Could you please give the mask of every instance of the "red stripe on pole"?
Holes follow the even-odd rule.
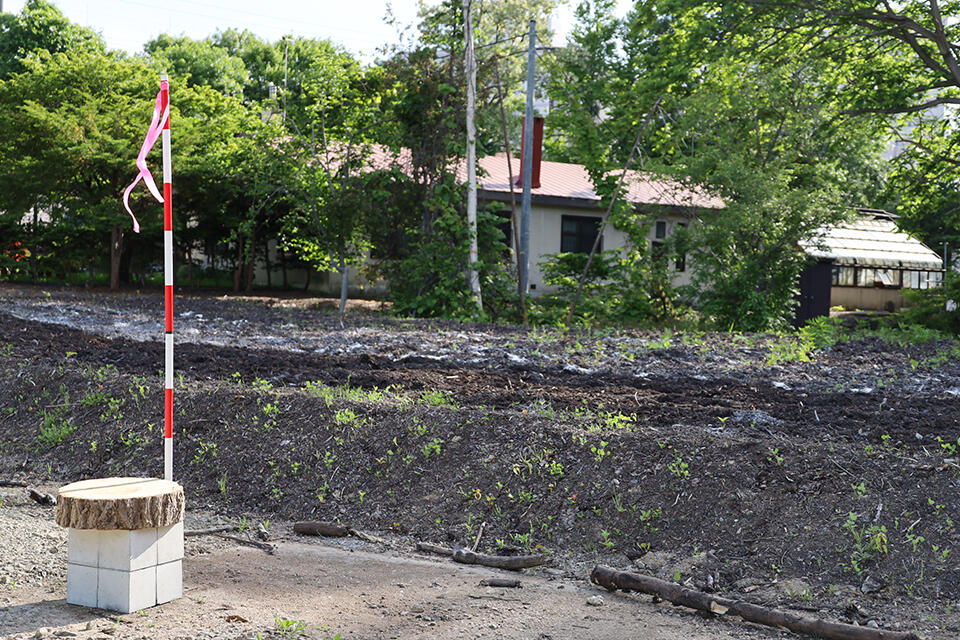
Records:
[[[172,426],[173,422],[173,389],[165,389],[165,425],[164,438],[172,438],[173,436]]]
[[[165,111],[167,106],[169,103],[169,83],[165,80],[161,80],[161,114]],[[163,126],[164,129],[170,129],[170,119],[169,116]]]
[[[173,285],[165,285],[165,331],[169,332],[173,331]]]
[[[172,185],[169,183],[163,183],[163,196],[164,200],[163,213],[163,218],[164,230],[172,230]]]

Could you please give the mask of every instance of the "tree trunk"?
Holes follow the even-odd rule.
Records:
[[[266,272],[267,288],[272,289],[271,263],[270,258],[270,253],[269,240],[264,240],[264,256]]]
[[[306,292],[310,290],[309,289],[311,282],[313,270],[309,265],[306,269],[306,282],[302,291]]]
[[[120,283],[129,285],[131,282],[130,273],[131,269],[132,253],[131,244],[125,242],[125,233],[124,235],[124,241],[120,257],[119,270],[119,277]]]
[[[119,288],[120,280],[120,260],[123,248],[123,232],[119,224],[113,224],[111,233],[110,259],[110,289],[115,290]]]
[[[289,288],[287,265],[286,252],[282,250],[279,255],[281,267],[282,275],[282,288],[285,290]]]
[[[186,246],[184,249],[184,260],[186,264],[187,270],[187,280],[188,284],[194,288],[196,288],[196,284],[194,276],[194,272],[192,260],[190,253],[190,249]]]
[[[167,527],[182,521],[184,513],[184,493],[182,487],[174,482],[154,479],[132,478],[101,478],[73,483],[60,488],[56,512],[56,520],[59,525],[67,528],[108,530],[134,530]]]
[[[246,257],[245,292],[248,293],[252,292],[255,274],[256,248],[256,228],[251,233],[251,234]]]
[[[241,288],[241,279],[244,265],[243,256],[243,243],[242,239],[238,238],[237,254],[234,272],[234,277],[233,290],[235,294],[240,292]]]
[[[38,214],[37,208],[35,205],[32,209],[33,217],[32,226],[30,254],[29,261],[33,284],[35,285],[39,284],[39,278],[37,262],[37,244]]]
[[[339,316],[341,328],[345,325],[343,321],[348,293],[348,278],[347,267],[345,261],[345,248],[343,240],[340,241],[338,260],[338,268],[340,275],[340,289]]]

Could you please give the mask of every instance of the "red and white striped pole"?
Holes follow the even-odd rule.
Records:
[[[173,481],[173,293],[173,242],[172,219],[172,186],[170,120],[168,116],[162,127],[163,199],[165,317],[165,395],[164,418],[164,480]],[[168,76],[163,73],[160,77],[161,83],[161,113],[166,112],[169,104],[169,89]]]

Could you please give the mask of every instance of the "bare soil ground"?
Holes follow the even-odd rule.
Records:
[[[316,633],[349,637],[475,637],[494,623],[493,637],[609,637],[620,625],[637,624],[698,637],[744,637],[746,627],[665,614],[637,596],[607,595],[605,607],[586,609],[587,575],[594,562],[637,570],[753,601],[845,621],[919,631],[929,638],[955,637],[960,630],[960,559],[957,554],[960,365],[955,342],[900,346],[872,338],[843,342],[796,362],[790,341],[770,336],[639,332],[569,333],[489,325],[415,321],[351,314],[342,331],[334,315],[278,299],[234,301],[210,297],[177,297],[176,473],[197,513],[286,527],[295,519],[339,520],[387,539],[385,548],[324,547],[284,541],[276,558],[227,546],[190,558],[186,580],[210,581],[208,601],[245,597],[263,604],[255,624],[267,629],[274,615],[308,621]],[[152,475],[160,471],[162,297],[0,286],[0,477],[55,483],[102,475]],[[408,556],[416,541],[471,544],[483,525],[480,548],[492,553],[521,549],[552,553],[552,574],[534,570],[518,601],[478,599],[474,570]],[[407,605],[393,570],[440,584],[446,621],[424,612],[400,617]],[[233,558],[247,559],[272,587],[245,576],[232,587],[219,585]],[[319,585],[312,573],[336,567],[342,582]],[[54,601],[44,611],[80,611]],[[383,595],[391,604],[380,613],[373,607]],[[189,605],[183,601],[157,609],[165,613]],[[471,607],[481,603],[502,609],[501,613]],[[324,611],[327,596],[341,608]]]
[[[31,565],[17,585],[4,585],[0,594],[0,634],[5,638],[63,637],[152,639],[289,637],[326,638],[569,638],[602,639],[624,633],[653,640],[725,640],[788,637],[782,633],[726,621],[708,621],[690,612],[651,602],[648,598],[605,596],[602,607],[586,605],[586,599],[599,593],[581,580],[558,571],[523,575],[520,589],[491,588],[480,584],[485,579],[504,576],[504,572],[455,564],[380,545],[350,540],[291,540],[289,523],[271,522],[277,552],[271,555],[210,537],[188,538],[184,568],[185,598],[135,614],[121,615],[65,604],[63,532],[52,522],[51,510],[33,506],[12,490],[0,490],[7,504],[0,514],[0,527],[8,523],[14,510],[29,519],[31,530],[40,541],[35,555],[18,548],[20,559]],[[210,525],[216,518],[191,513],[187,526]],[[46,574],[42,579],[36,572],[42,565]],[[3,561],[12,560],[9,549]]]

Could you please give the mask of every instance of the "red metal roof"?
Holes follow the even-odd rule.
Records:
[[[628,201],[637,204],[716,209],[724,208],[724,202],[717,196],[709,194],[706,190],[687,186],[675,180],[640,171],[628,170],[624,180]],[[600,202],[584,165],[544,161],[541,166],[540,187],[531,190],[533,195]],[[491,192],[510,193],[509,176],[505,154],[502,153],[478,159],[478,188]],[[406,148],[396,154],[381,145],[372,145],[370,167],[377,169],[399,168],[409,175],[413,172],[410,151]],[[513,156],[511,160],[514,180],[519,176],[520,159]],[[458,179],[466,181],[465,161],[461,161],[457,168]],[[520,194],[520,187],[514,187],[515,193]]]
[[[628,201],[638,204],[719,209],[725,206],[719,197],[709,194],[703,189],[692,188],[671,179],[657,176],[647,172],[628,170],[624,181]],[[540,178],[541,186],[531,191],[535,195],[586,200],[599,201],[585,167],[578,164],[543,161]],[[479,159],[478,164],[481,170],[477,185],[483,190],[510,193],[509,176],[505,154],[501,153]],[[511,157],[514,180],[519,175],[520,163],[518,158]],[[465,169],[458,172],[465,180]],[[515,192],[519,194],[520,189],[515,187]]]

